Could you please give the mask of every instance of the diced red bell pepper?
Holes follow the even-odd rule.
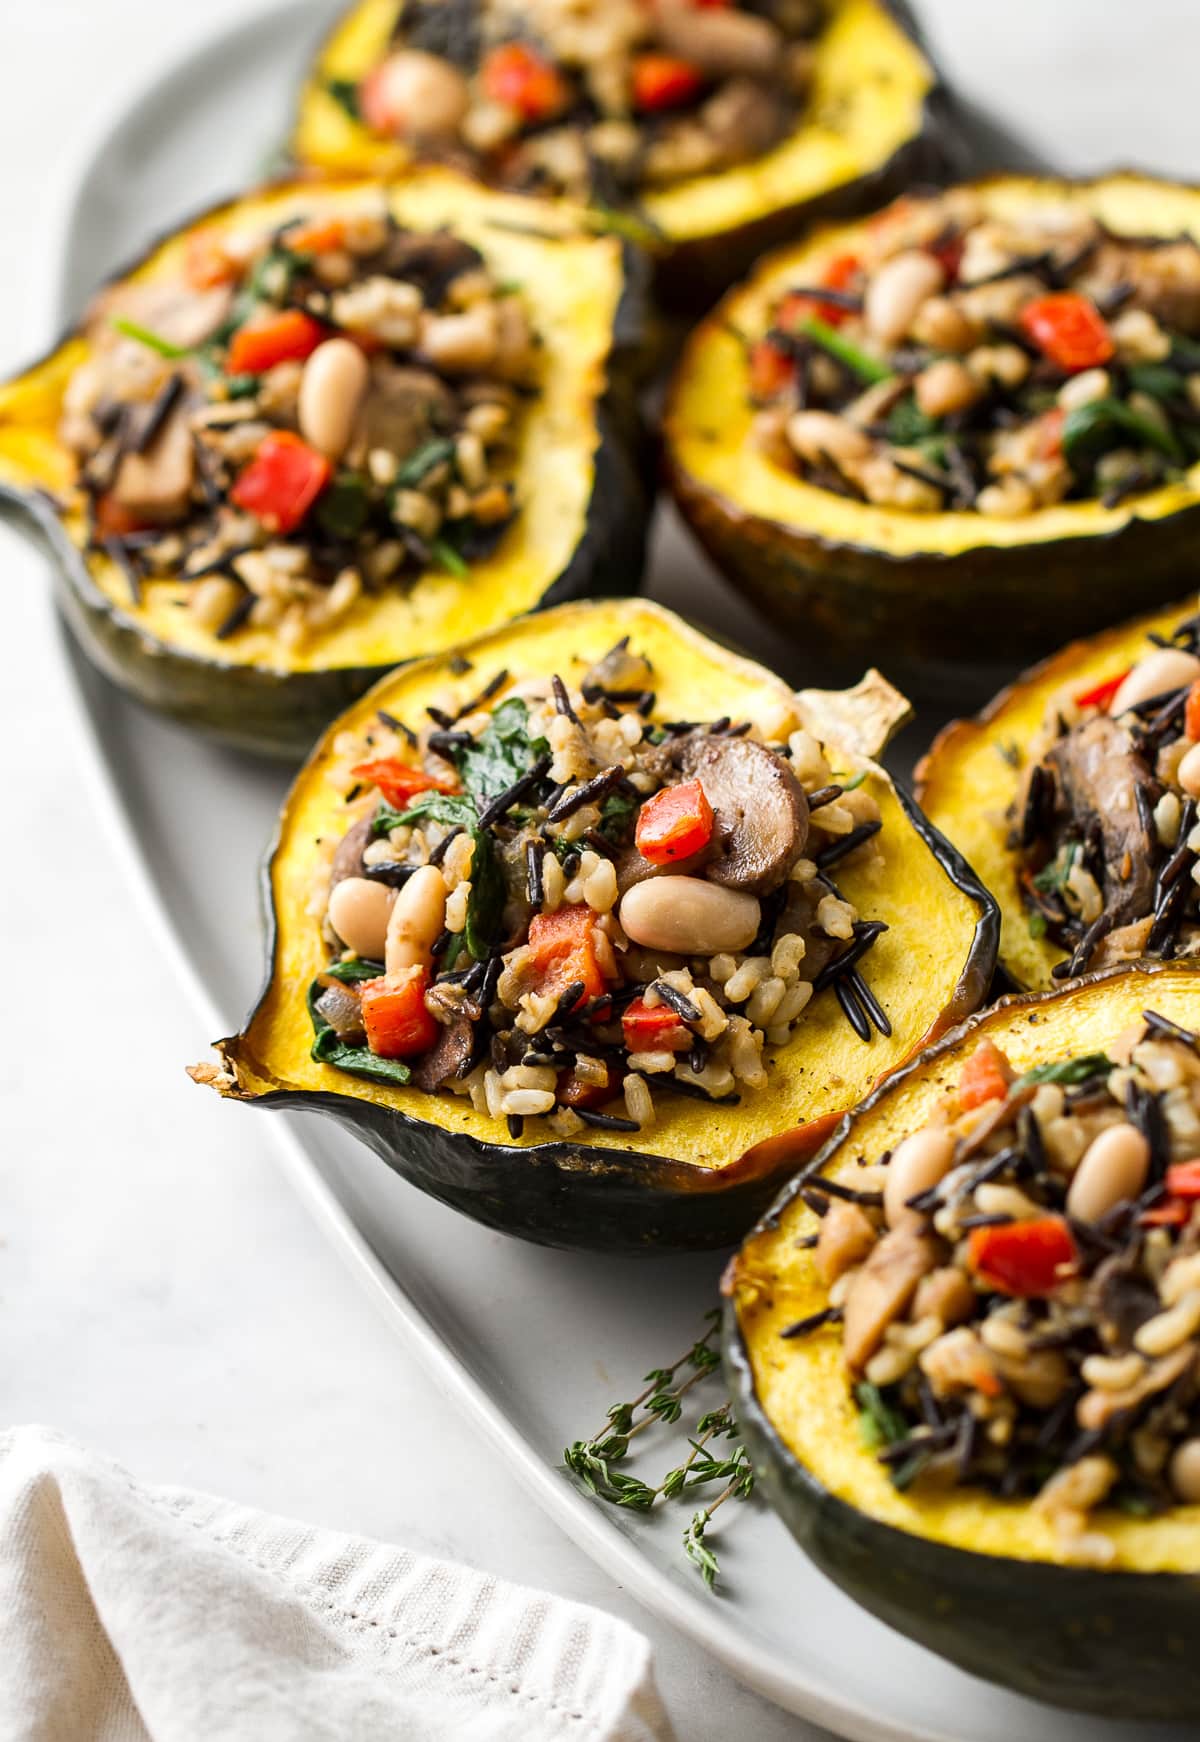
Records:
[[[1066,371],[1073,373],[1100,366],[1108,362],[1115,355],[1115,345],[1106,322],[1092,301],[1078,292],[1064,290],[1033,299],[1021,310],[1020,323],[1024,331],[1050,360]]]
[[[528,943],[537,977],[536,988],[540,994],[560,994],[576,981],[582,983],[583,989],[573,1008],[578,1008],[588,999],[605,991],[605,979],[596,953],[595,932],[598,915],[589,907],[581,904],[560,907],[552,914],[536,913],[530,921]]]
[[[480,76],[483,92],[489,101],[516,112],[526,124],[547,120],[567,107],[570,97],[568,85],[556,67],[528,43],[509,42],[492,49],[481,64]]]
[[[755,400],[769,400],[786,389],[795,377],[795,360],[765,337],[754,343],[750,350],[749,361],[750,393]]]
[[[1184,735],[1194,742],[1200,741],[1200,680],[1196,680],[1192,685],[1189,691],[1185,709]]]
[[[692,101],[705,88],[706,80],[703,70],[694,63],[681,57],[655,52],[646,52],[634,56],[631,71],[631,84],[634,107],[642,112],[655,113],[678,108]]]
[[[234,484],[230,496],[237,506],[255,515],[274,532],[286,535],[297,527],[328,483],[331,475],[330,461],[292,432],[278,429],[262,439],[253,458]]]
[[[1193,1199],[1200,1198],[1200,1158],[1170,1165],[1166,1172],[1166,1185],[1169,1196],[1181,1199]]]
[[[112,495],[106,493],[97,498],[95,506],[95,520],[97,531],[104,536],[122,538],[147,528],[149,523],[145,522]]]
[[[381,758],[356,765],[352,771],[354,776],[377,786],[386,801],[396,809],[404,809],[415,795],[430,790],[446,793],[457,792],[457,783],[453,780],[432,775],[404,763],[397,758]]]
[[[692,780],[662,790],[646,800],[639,811],[635,833],[635,843],[641,855],[653,864],[663,865],[691,857],[708,845],[713,833],[713,811],[699,780]]]
[[[1103,711],[1107,711],[1128,674],[1128,669],[1079,693],[1074,698],[1076,705],[1082,708],[1093,707]]]
[[[775,324],[786,332],[795,332],[805,320],[815,317],[832,326],[839,326],[848,318],[850,311],[836,303],[823,301],[818,297],[798,292],[788,292],[781,301],[775,315]],[[852,254],[837,255],[827,263],[818,280],[819,285],[834,291],[846,291],[862,269],[859,256]]]
[[[243,272],[243,262],[226,248],[221,232],[210,228],[193,232],[189,237],[185,248],[184,273],[190,286],[199,290],[209,289],[233,282]]]
[[[560,1072],[557,1079],[556,1098],[558,1102],[570,1107],[596,1108],[615,1095],[618,1087],[617,1075],[610,1065],[605,1064],[605,1082],[597,1083],[585,1080],[572,1069]]]
[[[295,253],[318,254],[342,248],[345,241],[346,231],[345,223],[338,217],[316,217],[302,220],[286,229],[281,239],[288,249]]]
[[[1052,1294],[1067,1278],[1079,1257],[1071,1231],[1063,1217],[1054,1215],[970,1230],[967,1262],[983,1286],[1016,1297],[1040,1297]]]
[[[418,965],[363,983],[361,987],[362,1016],[369,1049],[380,1057],[405,1058],[417,1056],[429,1050],[440,1035],[440,1025],[425,1007],[425,995],[429,985],[429,972],[424,966]]]
[[[1041,415],[1038,421],[1037,454],[1039,459],[1048,460],[1059,458],[1063,451],[1063,431],[1067,414],[1061,407],[1055,406]]]
[[[226,354],[225,369],[228,374],[259,374],[282,362],[305,359],[325,340],[326,330],[319,322],[301,310],[287,309],[251,320],[233,335]]]
[[[652,1007],[641,997],[628,1005],[622,1016],[622,1028],[625,1047],[630,1052],[672,1051],[677,1052],[688,1050],[694,1038],[677,1013],[665,1003]]]
[[[958,1088],[959,1105],[963,1111],[972,1110],[990,1101],[1005,1098],[1014,1075],[1005,1056],[991,1041],[982,1040],[965,1062],[961,1070]]]
[[[1147,1227],[1166,1226],[1180,1227],[1187,1223],[1191,1215],[1191,1204],[1182,1198],[1166,1199],[1161,1203],[1142,1212],[1138,1219],[1139,1226]]]

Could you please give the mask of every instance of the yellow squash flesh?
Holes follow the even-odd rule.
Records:
[[[862,1444],[838,1326],[821,1329],[796,1342],[781,1340],[783,1329],[828,1304],[828,1292],[816,1269],[814,1253],[796,1244],[818,1228],[813,1212],[793,1192],[782,1209],[748,1237],[732,1267],[728,1286],[760,1407],[789,1454],[823,1490],[867,1517],[929,1541],[981,1555],[1063,1564],[1062,1546],[1048,1518],[1021,1501],[1004,1501],[968,1486],[939,1495],[896,1491],[873,1451]],[[1040,1063],[1102,1050],[1150,1008],[1192,1030],[1200,1023],[1200,982],[1178,965],[1161,964],[1092,977],[1040,998],[1010,999],[975,1018],[871,1098],[827,1152],[823,1172],[852,1179],[860,1155],[873,1160],[927,1122],[937,1101],[954,1088],[963,1063],[983,1037],[1004,1050],[1018,1073]],[[1151,1518],[1133,1518],[1115,1511],[1096,1514],[1096,1524],[1115,1545],[1114,1571],[1200,1572],[1200,1506],[1188,1506]]]
[[[1020,858],[1008,845],[1008,811],[1028,770],[1024,751],[1059,695],[1071,699],[1122,673],[1152,649],[1149,634],[1170,635],[1179,623],[1196,615],[1200,601],[1194,600],[1148,615],[1062,649],[1001,692],[977,718],[956,721],[944,729],[916,770],[916,794],[931,821],[958,847],[999,903],[1002,917],[1000,964],[1017,986],[1040,991],[1053,985],[1052,970],[1066,955],[1050,938],[1032,936],[1019,882]]]

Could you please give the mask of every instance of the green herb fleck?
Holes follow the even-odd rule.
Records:
[[[1068,1060],[1035,1066],[1017,1078],[1012,1086],[1013,1091],[1029,1086],[1048,1083],[1070,1086],[1077,1085],[1109,1072],[1113,1069],[1113,1062],[1104,1053],[1092,1053]]]
[[[854,1395],[860,1411],[859,1430],[863,1444],[870,1449],[882,1448],[909,1437],[911,1430],[907,1419],[889,1404],[878,1386],[864,1381],[856,1386]]]
[[[430,550],[435,559],[443,569],[460,579],[465,578],[469,572],[469,566],[458,550],[445,539],[439,538],[431,541]]]
[[[400,488],[409,488],[418,484],[438,465],[452,458],[455,451],[455,442],[447,438],[437,438],[427,442],[415,450],[401,466],[396,476],[395,485]]]
[[[1037,941],[1045,938],[1047,931],[1047,923],[1046,916],[1039,910],[1035,909],[1028,914],[1028,929],[1030,937]]]
[[[164,358],[172,360],[184,358],[190,354],[190,348],[176,344],[136,322],[125,317],[117,316],[111,319],[111,326],[124,336],[136,341]]]
[[[891,379],[894,371],[846,339],[831,326],[816,316],[809,316],[798,325],[797,334],[807,337],[863,381],[872,384]]]

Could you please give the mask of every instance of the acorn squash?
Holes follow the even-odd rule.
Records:
[[[722,1245],[735,1239],[842,1112],[891,1067],[981,1002],[991,977],[996,933],[994,906],[872,756],[907,708],[876,675],[853,692],[793,692],[766,670],[714,643],[662,607],[642,601],[577,603],[524,619],[468,643],[457,656],[412,663],[386,678],[328,729],[292,787],[265,873],[267,909],[273,916],[268,983],[243,1032],[217,1043],[222,1069],[196,1068],[224,1094],[249,1105],[330,1113],[418,1187],[491,1226],[549,1245],[654,1251]],[[787,1045],[776,1051],[767,1087],[744,1093],[736,1107],[667,1094],[658,1100],[656,1122],[634,1133],[599,1128],[565,1142],[540,1118],[528,1118],[520,1137],[463,1097],[355,1078],[314,1059],[310,1020],[298,992],[324,970],[326,950],[310,899],[330,845],[346,828],[344,781],[346,746],[383,709],[390,718],[419,720],[427,703],[473,695],[501,669],[517,680],[559,672],[570,684],[623,638],[654,667],[654,720],[716,715],[804,724],[827,743],[836,768],[859,768],[882,811],[882,868],[847,861],[838,878],[847,899],[889,926],[872,950],[872,986],[890,1018],[891,1034],[865,1043],[852,1031],[832,995],[815,998]]]
[[[669,302],[694,307],[708,300],[750,265],[759,253],[821,214],[861,212],[910,184],[940,179],[952,171],[959,147],[949,104],[924,49],[908,7],[883,0],[829,0],[829,22],[816,42],[812,96],[795,130],[765,154],[722,172],[697,175],[644,193],[634,210],[639,231],[659,257],[659,285]],[[371,133],[346,105],[345,97],[388,52],[403,8],[400,0],[360,0],[342,18],[324,45],[303,90],[290,148],[296,161],[330,170],[393,173],[410,161],[409,147]]]
[[[961,850],[998,901],[1002,917],[999,964],[1017,987],[1039,991],[1055,984],[1055,971],[1069,956],[1032,917],[1020,888],[1021,856],[1009,844],[1011,822],[1008,814],[1028,773],[1027,746],[1057,695],[1082,696],[1126,672],[1137,660],[1153,650],[1152,636],[1169,640],[1178,625],[1195,617],[1198,604],[1193,600],[1139,618],[1069,645],[1032,668],[997,695],[975,718],[954,721],[943,729],[914,771],[918,800],[936,825]]]
[[[429,168],[385,189],[392,221],[417,231],[446,229],[477,247],[496,280],[521,287],[539,343],[535,394],[522,414],[512,472],[517,513],[497,544],[468,565],[428,567],[411,582],[361,596],[349,613],[290,649],[274,631],[249,625],[226,640],[186,611],[187,587],[176,573],[144,582],[135,601],[128,577],[101,549],[88,549],[74,457],[58,434],[65,391],[90,351],[82,330],[68,336],[51,355],[0,388],[0,511],[47,545],[57,572],[61,609],[85,651],[117,684],[151,707],[245,749],[296,758],[306,752],[319,728],[395,663],[435,652],[523,612],[598,589],[637,589],[649,506],[635,463],[637,424],[634,396],[643,332],[642,273],[620,241],[583,232],[567,206],[545,206],[536,236],[525,232],[526,202],[486,190],[448,170]],[[384,184],[348,179],[275,185],[205,215],[157,246],[119,284],[152,286],[181,277],[190,239],[217,226],[235,238],[282,225],[299,213],[327,221],[379,207]]]
[[[725,1357],[737,1414],[764,1491],[785,1524],[820,1569],[880,1619],[962,1668],[1040,1700],[1108,1716],[1192,1719],[1200,1705],[1200,1671],[1193,1646],[1193,1621],[1200,1590],[1200,1507],[1179,1505],[1157,1516],[1137,1517],[1109,1508],[1095,1514],[1095,1525],[1115,1547],[1115,1559],[1104,1569],[1065,1563],[1059,1538],[1048,1517],[1023,1501],[998,1499],[981,1487],[953,1487],[936,1494],[898,1489],[863,1440],[838,1333],[822,1330],[788,1341],[780,1333],[828,1304],[809,1241],[818,1220],[801,1195],[805,1176],[847,1177],[861,1156],[877,1157],[924,1123],[981,1039],[995,1042],[1019,1073],[1045,1061],[1100,1052],[1148,1009],[1193,1027],[1200,1009],[1195,979],[1172,963],[1099,974],[1041,996],[1009,998],[967,1022],[884,1084],[846,1121],[807,1173],[788,1186],[733,1260],[726,1278]]]
[[[1034,655],[1068,635],[1099,628],[1149,603],[1177,596],[1188,581],[1190,539],[1200,522],[1200,465],[1107,507],[1099,498],[1063,501],[1017,516],[950,509],[929,512],[882,506],[820,487],[777,464],[751,437],[750,342],[766,332],[770,312],[793,286],[820,284],[831,263],[857,254],[873,220],[829,228],[768,258],[692,332],[672,382],[664,419],[666,470],[677,502],[691,529],[731,583],[779,624],[854,648],[886,646],[898,657],[973,661]],[[1032,208],[1083,210],[1127,237],[1200,237],[1200,189],[1122,172],[1090,182],[1006,174],[971,184],[985,216],[1014,217]]]

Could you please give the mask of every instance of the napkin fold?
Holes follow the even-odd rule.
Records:
[[[45,1427],[0,1432],[0,1736],[13,1742],[427,1742],[670,1742],[671,1730],[652,1683],[650,1644],[631,1627],[596,1610],[407,1550],[315,1528],[187,1490],[138,1485],[120,1468]]]

